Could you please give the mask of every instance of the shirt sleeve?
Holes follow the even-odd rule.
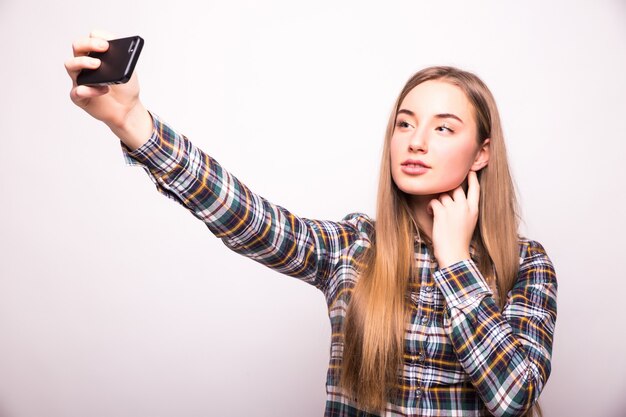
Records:
[[[473,260],[465,260],[436,271],[435,279],[446,300],[444,326],[461,364],[490,412],[496,416],[522,416],[538,398],[550,374],[553,337],[557,311],[556,306],[557,284],[554,268],[543,247],[538,242],[528,241],[522,244],[520,268],[516,282],[507,296],[507,302],[501,313],[494,299],[491,290]]]
[[[183,205],[196,217],[204,222],[211,232],[232,250],[277,271],[303,280],[324,291],[328,280],[344,251],[356,240],[364,238],[369,219],[363,213],[351,213],[338,222],[300,218],[279,205],[275,205],[253,192],[211,157],[195,146],[184,136],[177,133],[156,115],[151,112],[154,128],[151,137],[142,147],[132,151],[122,143],[122,148],[127,164],[142,166],[147,173],[159,192]]]

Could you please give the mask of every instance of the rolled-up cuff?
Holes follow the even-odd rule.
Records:
[[[434,274],[434,279],[444,296],[448,308],[457,307],[473,303],[476,299],[488,295],[492,295],[492,291],[473,260],[467,259],[438,270]]]
[[[147,142],[137,149],[132,151],[124,144],[120,142],[124,158],[128,165],[141,165],[148,169],[150,173],[158,177],[161,177],[173,170],[175,167],[179,166],[184,154],[183,149],[183,138],[157,116],[153,113],[149,112],[153,121],[153,128],[151,136]]]

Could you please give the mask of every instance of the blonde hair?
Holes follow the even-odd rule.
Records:
[[[344,348],[340,386],[356,397],[360,407],[370,411],[383,411],[388,399],[395,395],[398,382],[398,371],[402,366],[405,325],[409,317],[405,299],[409,278],[414,274],[414,235],[420,231],[412,216],[406,194],[397,187],[391,176],[390,143],[394,131],[397,112],[405,96],[417,85],[428,80],[437,80],[447,82],[460,88],[473,106],[477,128],[477,143],[482,144],[486,138],[490,139],[490,163],[478,173],[480,188],[479,218],[473,239],[479,261],[478,267],[492,288],[498,305],[503,308],[508,292],[515,282],[519,266],[518,217],[517,201],[507,159],[503,133],[495,100],[486,85],[476,75],[452,67],[438,66],[423,69],[409,79],[396,101],[387,125],[382,156],[377,199],[375,232],[370,249],[364,255],[363,269],[352,293],[344,325]],[[533,407],[526,415],[533,416]]]

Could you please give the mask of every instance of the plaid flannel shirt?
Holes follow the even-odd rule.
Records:
[[[338,380],[343,348],[342,325],[352,290],[358,277],[359,255],[370,246],[374,230],[373,220],[363,213],[351,213],[339,221],[314,220],[300,217],[254,193],[213,159],[152,114],[154,129],[149,141],[140,148],[132,152],[122,144],[127,163],[142,165],[161,193],[183,205],[232,250],[279,272],[303,280],[321,290],[326,298],[331,326],[330,362],[327,377],[326,417],[386,416],[511,416],[523,414],[538,398],[550,374],[553,335],[556,318],[557,282],[552,263],[540,243],[520,238],[520,267],[516,283],[508,294],[506,305],[502,311],[497,306],[490,288],[471,258],[440,269],[431,250],[416,237],[415,256],[419,266],[409,285],[410,319],[406,326],[403,367],[399,376],[399,395],[388,402],[385,410],[372,414],[361,411],[351,397],[339,389]]]

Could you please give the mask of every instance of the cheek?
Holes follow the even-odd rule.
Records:
[[[399,141],[394,137],[396,136],[392,136],[389,146],[390,154],[390,159],[392,163],[395,162],[398,157],[398,143]]]
[[[465,179],[472,165],[474,158],[474,148],[460,149],[441,149],[439,161],[441,162],[439,173],[441,176],[442,185],[450,189],[458,187]]]
[[[398,141],[392,138],[390,144],[390,151],[389,158],[391,166],[392,176],[395,178],[400,171],[399,164],[403,161],[400,161],[402,154],[398,146]]]

